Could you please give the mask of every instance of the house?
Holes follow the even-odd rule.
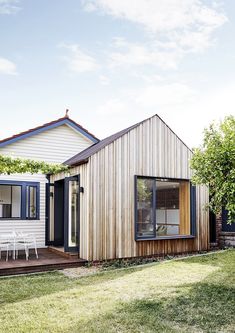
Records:
[[[33,175],[29,174],[23,174],[19,175],[15,174],[13,175],[0,175],[0,234],[14,231],[21,231],[27,233],[34,233],[36,237],[38,247],[46,247],[46,190],[47,176],[40,174]],[[42,160],[51,163],[61,163],[78,152],[80,152],[99,141],[96,137],[67,116],[51,122],[5,139],[0,141],[0,154],[14,157],[27,158],[37,160]]]
[[[227,222],[228,218],[228,211],[224,209],[222,209],[222,212],[220,216],[217,216],[217,225],[219,229],[220,227],[219,234],[219,243],[220,247],[235,247],[235,222],[234,220],[232,224],[228,224]]]
[[[63,246],[66,251],[78,251],[80,258],[90,260],[98,260],[190,252],[208,250],[209,246],[209,215],[205,207],[209,200],[208,189],[203,186],[193,186],[190,181],[192,176],[189,164],[192,152],[158,115],[154,116],[136,124],[94,144],[65,161],[70,168],[70,174],[60,173],[50,177],[47,187],[47,245]]]
[[[221,213],[220,213],[216,215],[214,213],[210,212],[210,242],[212,246],[221,247],[219,248],[230,247],[235,247],[235,221],[231,224],[227,223],[228,218],[228,214],[227,210],[223,209],[222,208]]]

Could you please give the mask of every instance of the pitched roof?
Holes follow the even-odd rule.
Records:
[[[142,121],[135,124],[110,136],[89,147],[71,158],[65,161],[64,164],[71,166],[79,165],[87,162],[89,157],[93,155],[97,152],[121,137],[130,131],[146,121],[156,116],[171,130],[186,147],[190,150],[190,148],[177,136],[161,118],[156,114],[155,115]]]
[[[86,137],[95,143],[99,142],[99,139],[97,138],[87,130],[73,120],[71,119],[67,116],[66,116],[50,122],[34,128],[28,130],[17,134],[7,138],[0,140],[0,148],[15,142],[19,140],[27,138],[34,135],[38,134],[47,130],[55,128],[62,125],[66,124],[72,127]]]
[[[91,146],[79,153],[64,162],[64,164],[71,166],[79,165],[87,162],[89,157],[93,155],[108,145],[121,137],[147,120],[152,118],[156,116],[157,117],[170,129],[185,146],[191,151],[191,150],[178,136],[157,114],[155,114],[155,115],[149,118],[143,120],[131,126],[126,128],[123,130],[111,135],[95,144]]]
[[[88,158],[106,146],[119,138],[130,131],[132,129],[139,125],[141,123],[139,123],[132,126],[118,132],[108,137],[89,147],[71,158],[64,162],[64,164],[66,164],[70,166],[74,165],[78,165],[83,163],[87,161]]]

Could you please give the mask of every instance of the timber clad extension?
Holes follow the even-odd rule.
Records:
[[[0,141],[0,154],[59,163],[63,162],[69,166],[69,172],[53,175],[0,175],[0,234],[15,231],[35,234],[38,247],[52,246],[60,251],[77,253],[80,258],[87,260],[99,260],[191,252],[209,249],[209,223],[208,212],[204,208],[208,201],[208,191],[206,187],[200,186],[194,187],[190,181],[192,176],[189,164],[192,152],[164,122],[161,118],[156,115],[127,128],[100,141],[85,129],[67,117],[65,117],[15,136]]]
[[[99,260],[119,258],[188,252],[207,250],[209,245],[208,212],[203,208],[208,201],[208,189],[202,186],[198,186],[191,196],[189,190],[191,175],[189,164],[192,152],[160,118],[156,115],[146,120],[103,140],[70,159],[66,163],[71,166],[70,175],[80,175],[80,185],[84,190],[80,195],[79,254],[81,258],[89,260]],[[171,210],[164,206],[165,216],[176,213],[176,205],[181,205],[180,215],[184,214],[185,228],[179,235],[167,235],[161,238],[149,239],[136,239],[136,214],[135,210],[136,204],[136,189],[135,180],[137,176],[146,177],[152,177],[175,183],[182,181],[185,185],[184,198],[185,206],[182,206],[182,199],[179,204],[174,204]],[[60,179],[64,179],[66,175],[62,173],[51,177],[50,182],[52,183]],[[149,228],[147,232],[153,232],[156,236],[156,230]],[[149,212],[148,223],[150,224],[152,216]],[[140,210],[145,213],[141,206],[143,202],[139,204]],[[195,215],[195,224],[190,223]],[[151,207],[151,211],[155,212],[156,207]],[[195,204],[189,204],[193,199]],[[150,208],[148,201],[145,205]],[[154,213],[158,214],[163,213],[159,211]]]

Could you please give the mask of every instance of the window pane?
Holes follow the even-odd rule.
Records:
[[[36,206],[36,187],[32,186],[31,185],[28,189],[28,200],[27,200],[29,207],[29,218],[36,218],[36,209],[37,211]]]
[[[49,190],[50,194],[49,199],[49,210],[50,214],[49,218],[50,224],[50,236],[49,240],[52,241],[54,241],[55,225],[55,216],[54,212],[55,196],[55,191],[54,186],[49,185]]]
[[[24,208],[26,211],[26,218],[29,218],[29,188],[27,185],[26,190],[26,207]]]
[[[16,218],[20,218],[21,216],[21,186],[12,186],[12,217]]]
[[[154,237],[155,235],[154,221],[153,198],[153,192],[154,180],[150,179],[146,179],[138,178],[137,181],[137,237]]]
[[[157,180],[156,183],[156,236],[179,235],[186,235],[190,234],[190,213],[189,186],[189,182],[185,181],[176,182],[164,180]]]
[[[25,207],[26,214],[26,218],[28,219],[32,219],[37,218],[37,187],[35,186],[27,186],[26,195],[26,209]]]
[[[21,216],[21,186],[17,186],[13,185],[14,186],[8,185],[0,185],[0,218],[20,218]]]
[[[77,215],[78,195],[79,185],[77,180],[73,180],[75,181],[69,181],[69,208],[68,206],[69,212],[69,224],[68,228],[69,230],[68,238],[69,236],[68,242],[69,246],[73,247],[78,245],[77,242],[77,232],[78,234],[77,225],[77,219],[78,219]]]
[[[156,183],[156,236],[178,235],[179,233],[180,216],[179,209],[179,182],[171,182],[163,180],[157,180]]]

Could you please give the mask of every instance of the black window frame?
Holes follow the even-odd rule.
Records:
[[[134,178],[134,212],[135,234],[135,241],[153,240],[182,239],[191,239],[196,237],[196,186],[192,185],[190,179],[175,178],[165,177],[156,177],[139,175],[135,175]],[[156,199],[154,202],[153,210],[153,214],[154,222],[153,220],[154,230],[154,236],[138,236],[138,232],[137,227],[138,223],[138,219],[137,196],[137,179],[150,179],[155,180],[154,185],[155,189],[154,190],[153,197],[156,198],[156,181],[159,180],[176,182],[187,181],[190,185],[190,235],[176,235],[156,236]]]
[[[10,186],[21,186],[21,208],[20,217],[10,217],[4,218],[6,217],[0,217],[0,220],[40,220],[40,183],[38,182],[18,181],[0,180],[0,187],[1,185]],[[29,192],[29,187],[33,187],[36,188],[36,217],[30,218],[29,215],[27,216],[26,212],[28,211],[28,215],[29,214],[30,205],[30,201],[29,201],[27,206],[27,202],[26,198]]]

